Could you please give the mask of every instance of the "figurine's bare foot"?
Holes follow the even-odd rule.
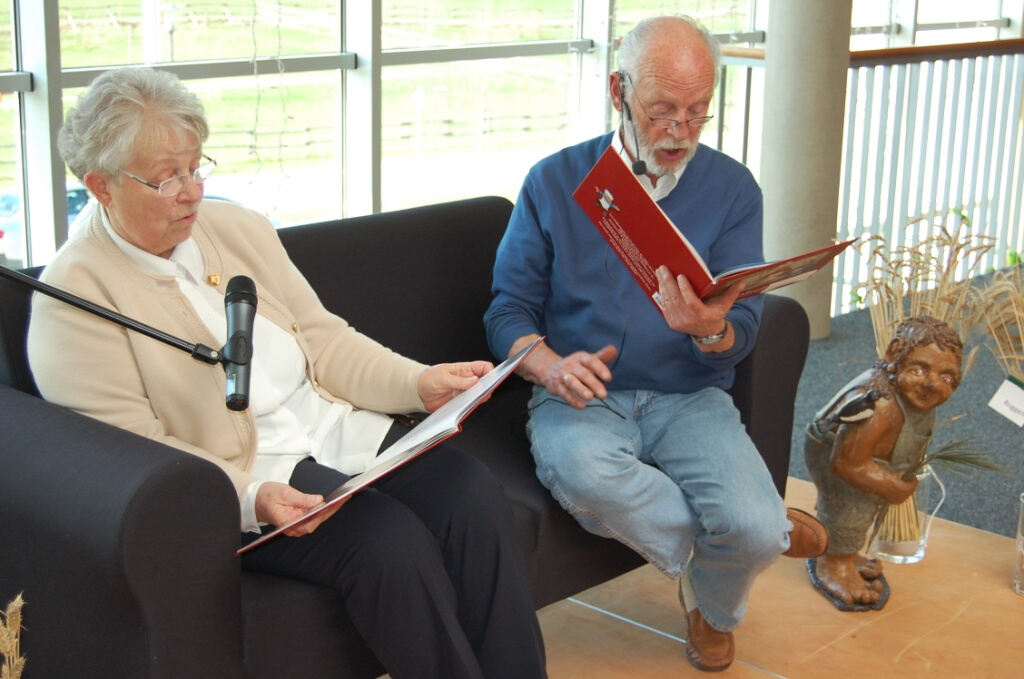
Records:
[[[816,560],[816,574],[822,585],[827,591],[847,604],[872,604],[879,600],[884,585],[877,579],[865,579],[859,572],[859,559],[857,554],[839,555],[826,553]]]
[[[856,557],[857,569],[861,577],[866,580],[874,580],[881,576],[882,572],[882,563],[877,559],[873,558],[869,558],[859,553]]]

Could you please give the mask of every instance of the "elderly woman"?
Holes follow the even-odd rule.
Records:
[[[253,279],[260,299],[254,326],[250,406],[238,412],[225,408],[225,370],[193,360],[166,345],[43,296],[35,297],[28,340],[30,365],[42,396],[92,417],[195,454],[219,466],[233,482],[240,503],[242,544],[303,514],[346,477],[365,469],[381,449],[404,431],[387,413],[431,411],[476,382],[491,366],[482,361],[425,366],[388,350],[324,309],[311,287],[289,260],[271,224],[259,214],[223,201],[202,202],[203,184],[216,164],[202,151],[209,132],[200,101],[171,74],[144,68],[111,70],[97,79],[68,114],[58,142],[64,160],[97,200],[96,209],[45,270],[45,281],[173,335],[214,347],[225,343],[224,286],[236,274]],[[498,483],[475,458],[443,446],[401,468],[332,512],[325,512],[241,557],[241,568],[295,578],[335,588],[362,637],[393,677],[544,677],[543,647],[511,516]]]

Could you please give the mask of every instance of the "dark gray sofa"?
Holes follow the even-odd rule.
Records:
[[[0,605],[23,591],[25,600],[22,650],[29,660],[25,677],[156,677],[375,677],[383,672],[347,620],[342,603],[330,591],[290,580],[240,572],[233,551],[238,545],[238,505],[230,483],[213,464],[39,400],[23,355],[30,292],[21,283],[0,279]],[[401,352],[427,363],[488,356],[481,319],[488,302],[493,256],[512,207],[507,199],[487,197],[280,230],[282,242],[328,306],[366,333]],[[464,431],[452,443],[480,456],[497,473],[514,507],[537,608],[576,593],[641,565],[639,557],[618,543],[583,532],[536,481],[523,429],[529,385],[514,376],[467,420]],[[742,365],[732,394],[782,493],[787,475],[795,393],[807,350],[808,328],[804,310],[790,299],[768,295],[758,348]]]

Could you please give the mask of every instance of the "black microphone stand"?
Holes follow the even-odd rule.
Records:
[[[199,344],[190,343],[152,327],[37,280],[30,276],[0,265],[0,275],[25,285],[39,292],[100,317],[189,353],[195,359],[213,365],[219,364],[225,360],[221,351]]]

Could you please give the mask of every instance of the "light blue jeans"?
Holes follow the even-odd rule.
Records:
[[[607,406],[595,400],[579,411],[544,389],[535,386],[530,405],[531,413],[527,427],[540,481],[587,531],[616,539],[630,547],[671,578],[679,577],[686,566],[702,616],[721,632],[735,628],[742,619],[753,579],[788,548],[791,526],[766,466],[750,439],[728,394],[714,387],[690,395],[631,390],[608,393]]]

